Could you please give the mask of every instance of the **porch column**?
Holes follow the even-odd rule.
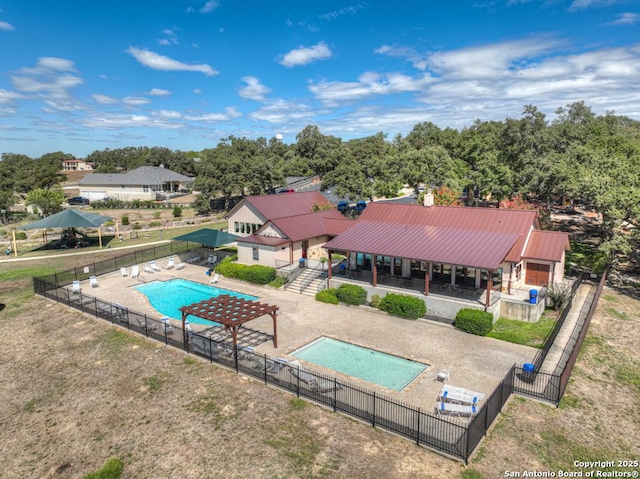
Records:
[[[293,264],[293,242],[290,242],[290,264]]]
[[[510,264],[510,269],[508,285],[508,294],[511,295],[512,293],[512,288],[513,270],[513,263]]]
[[[375,288],[377,285],[377,255],[373,254],[375,255],[372,255],[372,273],[373,277],[372,280],[372,284]]]
[[[328,275],[327,279],[330,280],[331,280],[332,276],[332,257],[331,250],[328,250],[328,262],[329,266],[328,271]]]
[[[451,269],[450,267],[451,274],[450,283],[452,286],[455,285],[456,275],[456,266],[454,265],[450,265]]]
[[[277,341],[277,318],[278,310],[277,308],[271,313],[270,314],[273,320],[273,329],[274,333],[273,338],[274,348],[278,348]]]
[[[427,296],[429,295],[429,276],[430,268],[431,264],[429,262],[427,265],[427,271],[425,271],[425,284],[424,295]]]
[[[485,311],[489,310],[490,304],[491,293],[492,285],[492,275],[493,271],[492,270],[488,270],[487,286],[486,297]]]

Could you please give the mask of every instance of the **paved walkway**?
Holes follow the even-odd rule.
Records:
[[[258,296],[260,301],[281,307],[277,322],[279,348],[274,348],[271,342],[261,344],[256,350],[261,354],[292,359],[291,352],[321,336],[328,336],[425,363],[430,366],[415,381],[402,391],[394,391],[317,366],[306,364],[311,369],[408,403],[432,410],[442,383],[433,380],[440,370],[451,369],[450,383],[489,395],[500,382],[513,364],[523,364],[532,360],[537,349],[464,333],[450,326],[425,320],[412,321],[390,316],[372,308],[325,304],[300,294],[262,286],[253,285],[221,277],[218,287]],[[161,315],[153,309],[144,296],[133,288],[141,280],[123,277],[117,272],[99,277],[99,288],[91,288],[88,283],[82,285],[83,293],[94,295],[102,300],[123,304],[133,310],[158,319]],[[204,266],[189,265],[183,270],[164,270],[152,275],[143,273],[142,281],[167,280],[173,278],[183,278],[206,284],[210,282]],[[252,328],[272,335],[273,327],[271,317],[261,317],[247,325]],[[160,259],[156,262],[162,266],[166,260]]]
[[[567,359],[567,355],[563,356],[563,352],[566,346],[571,342],[575,343],[576,337],[571,336],[579,320],[584,322],[584,317],[588,311],[594,297],[597,286],[583,283],[580,286],[574,298],[571,308],[563,325],[547,355],[540,369],[543,371],[558,373],[557,368],[564,365]]]

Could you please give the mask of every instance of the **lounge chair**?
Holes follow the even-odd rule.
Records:
[[[178,270],[184,269],[187,265],[185,262],[181,262],[177,264],[175,268]]]
[[[171,334],[174,330],[173,326],[172,326],[169,321],[170,317],[165,316],[161,318],[162,324],[162,332],[166,334]]]
[[[157,265],[155,261],[150,261],[149,266],[155,271],[162,271],[162,268],[161,268]]]
[[[446,370],[441,370],[436,376],[434,380],[435,381],[440,381],[444,383],[449,380],[450,372],[451,368],[450,368]]]
[[[155,273],[154,269],[150,266],[144,266],[144,271],[149,274],[153,274]]]
[[[129,277],[128,272],[126,267],[123,267],[120,269],[122,277]]]
[[[130,278],[137,278],[139,275],[139,267],[138,265],[134,265],[135,266],[132,266]]]
[[[210,284],[214,284],[218,283],[219,277],[219,276],[216,272],[212,278],[211,276],[210,283]]]
[[[288,363],[290,373],[295,377],[309,386],[309,389],[313,391],[322,393],[331,391],[341,389],[341,384],[333,380],[317,377],[313,374],[306,371],[304,369],[296,359]]]
[[[166,265],[165,264],[164,269],[173,269],[175,266],[175,259],[173,258],[169,258]]]
[[[99,287],[98,281],[96,276],[90,276],[89,281],[90,279],[90,284],[92,288],[95,287]]]
[[[440,393],[440,398],[450,400],[454,402],[462,402],[472,404],[476,404],[480,402],[484,399],[485,395],[482,393],[473,391],[465,388],[448,385],[444,385]]]
[[[470,418],[474,416],[479,408],[474,405],[465,405],[443,402],[437,402],[436,413],[440,415],[445,415],[461,417],[466,417]]]
[[[72,282],[71,293],[77,294],[81,292],[81,285],[79,280],[75,280]]]

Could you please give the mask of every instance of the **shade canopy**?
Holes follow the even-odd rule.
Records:
[[[241,238],[240,236],[214,229],[204,228],[184,235],[173,238],[177,241],[185,241],[199,243],[205,246],[216,247],[231,243]]]
[[[62,228],[87,228],[98,227],[105,222],[114,219],[107,216],[90,213],[85,212],[81,210],[71,209],[66,209],[58,213],[34,222],[17,228],[22,230],[35,229]]]

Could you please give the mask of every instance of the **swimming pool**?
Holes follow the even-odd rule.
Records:
[[[182,279],[174,279],[166,281],[155,281],[135,286],[134,289],[145,295],[153,308],[162,314],[181,321],[182,314],[179,308],[185,306],[225,294],[247,300],[257,300],[257,297],[194,282]],[[210,326],[219,324],[189,315],[188,318],[190,323]]]
[[[426,369],[429,365],[345,342],[326,337],[322,337],[292,352],[293,356],[318,365],[398,391],[402,390]]]

